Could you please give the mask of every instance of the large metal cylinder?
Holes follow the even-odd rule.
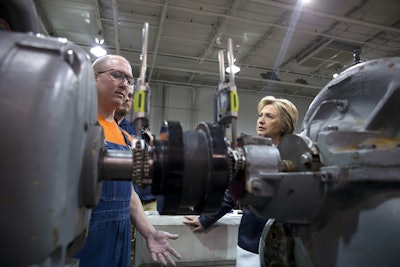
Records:
[[[222,200],[223,194],[227,187],[228,181],[228,161],[227,146],[224,139],[223,132],[220,126],[208,124],[200,124],[196,131],[187,131],[183,132],[180,123],[176,122],[164,122],[161,130],[160,139],[155,142],[154,149],[149,156],[152,158],[153,192],[164,196],[164,202],[163,213],[170,214],[187,214],[214,211],[218,208]]]

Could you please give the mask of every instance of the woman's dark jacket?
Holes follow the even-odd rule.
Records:
[[[245,250],[258,254],[259,241],[264,227],[268,219],[262,218],[255,215],[250,209],[246,209],[243,213],[241,221],[239,226],[238,241],[238,246]],[[228,190],[226,190],[220,208],[216,213],[212,214],[204,214],[200,215],[199,220],[203,227],[203,228],[207,229],[227,213],[231,211],[236,205],[235,201],[231,197]]]

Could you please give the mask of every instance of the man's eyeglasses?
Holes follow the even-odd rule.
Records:
[[[134,79],[135,78],[131,77],[120,71],[115,69],[110,69],[108,70],[97,72],[98,74],[107,73],[111,75],[111,77],[117,80],[124,81],[126,81],[127,85],[132,87],[135,84]]]

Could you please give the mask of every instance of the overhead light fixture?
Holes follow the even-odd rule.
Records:
[[[90,51],[94,56],[99,57],[106,55],[107,53],[105,49],[98,45],[95,46],[90,49]]]
[[[336,78],[340,75],[338,73],[334,73],[333,76],[333,78]]]
[[[236,66],[237,65],[232,65],[232,69],[234,74],[238,73],[240,71],[240,67]],[[231,73],[231,68],[229,67],[227,67],[225,71],[228,73]]]
[[[101,40],[96,37],[95,39],[96,45],[90,49],[90,51],[94,56],[99,57],[103,56],[107,54],[107,52],[102,46],[103,42],[104,44],[104,39],[101,39]]]
[[[234,74],[235,74],[239,72],[240,71],[240,67],[234,64],[232,65],[232,68]],[[229,66],[225,69],[226,73],[231,73],[231,70]],[[237,62],[236,61],[236,58],[234,58],[233,61],[233,63]]]

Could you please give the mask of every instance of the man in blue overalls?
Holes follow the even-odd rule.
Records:
[[[88,235],[85,245],[76,257],[80,259],[80,267],[92,266],[97,267],[103,266],[108,267],[130,267],[130,223],[135,224],[136,228],[146,240],[148,248],[154,261],[159,261],[165,265],[169,264],[176,265],[170,254],[180,259],[181,255],[169,245],[168,239],[177,239],[178,235],[156,230],[150,223],[145,215],[140,199],[132,188],[132,183],[128,181],[103,181],[99,204],[93,209],[90,221]],[[129,150],[132,138],[129,134],[119,128],[114,119],[114,113],[116,108],[124,102],[129,87],[133,86],[132,70],[130,64],[125,58],[115,55],[107,55],[96,60],[93,64],[93,68],[95,75],[98,100],[98,120],[104,131],[106,149]]]

